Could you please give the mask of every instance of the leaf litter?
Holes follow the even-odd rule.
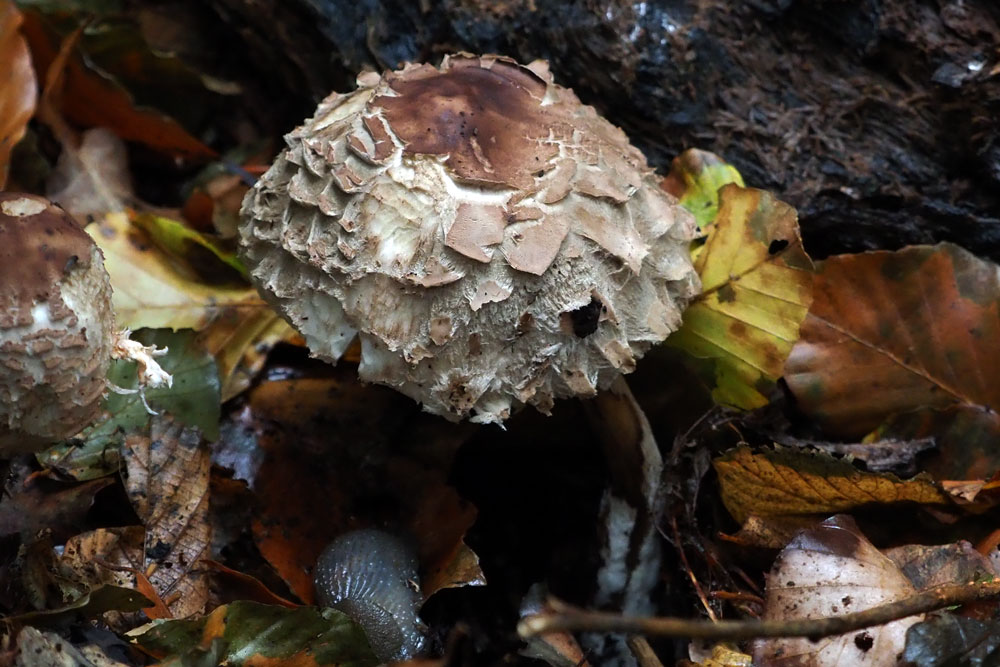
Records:
[[[796,212],[772,193],[746,186],[742,174],[718,155],[691,149],[676,158],[662,186],[692,212],[703,235],[690,250],[705,289],[686,311],[683,326],[630,380],[634,399],[627,410],[606,395],[586,407],[558,404],[551,419],[516,414],[501,434],[438,421],[392,391],[359,384],[351,355],[334,370],[307,358],[301,340],[247,284],[232,244],[240,198],[279,133],[212,127],[205,111],[242,88],[149,45],[189,42],[152,29],[166,14],[131,15],[124,5],[24,3],[24,21],[10,2],[0,4],[0,54],[15,66],[0,75],[0,182],[39,182],[9,158],[14,144],[27,134],[37,158],[51,168],[44,190],[79,218],[104,251],[119,326],[135,328],[141,342],[170,348],[163,362],[175,385],[135,394],[108,393],[103,415],[74,439],[8,465],[0,513],[0,611],[27,626],[5,639],[24,650],[115,664],[142,664],[151,654],[163,664],[373,664],[362,629],[336,612],[311,608],[311,567],[326,541],[352,527],[375,526],[410,535],[418,548],[431,647],[454,664],[518,660],[526,649],[546,664],[599,664],[610,655],[679,656],[664,646],[561,636],[525,645],[512,636],[518,614],[559,613],[556,600],[714,619],[828,617],[944,584],[993,581],[995,509],[999,498],[1000,275],[997,266],[949,243],[835,256],[813,265],[800,238]],[[753,650],[758,664],[896,664],[898,655],[915,664],[987,664],[1000,644],[993,605],[980,603],[834,637],[692,647],[688,657],[704,665],[744,665]],[[82,637],[76,616],[94,619],[118,644],[114,653]],[[108,382],[132,389],[135,369],[116,361]],[[607,574],[613,570],[641,587],[609,593]],[[35,71],[45,86],[37,114]],[[554,596],[532,606],[544,583]],[[70,627],[74,644],[51,629]],[[703,388],[716,406],[704,412]]]

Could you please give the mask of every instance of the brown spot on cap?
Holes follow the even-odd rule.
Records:
[[[7,310],[28,311],[35,302],[48,300],[54,287],[72,270],[89,268],[94,241],[70,215],[44,198],[35,195],[7,192],[0,194],[0,308]]]
[[[542,104],[548,84],[529,69],[505,58],[457,58],[447,59],[440,70],[430,66],[411,67],[385,76],[396,96],[383,95],[373,99],[373,105],[381,107],[391,128],[406,145],[407,154],[449,154],[446,164],[458,178],[473,182],[502,185],[523,189],[533,184],[535,174],[558,153],[556,145],[547,141],[551,129],[556,135],[569,136],[572,128]]]

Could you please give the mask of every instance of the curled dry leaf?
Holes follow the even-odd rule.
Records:
[[[797,451],[781,448],[756,452],[745,446],[739,446],[713,461],[719,480],[723,502],[732,515],[741,523],[753,514],[759,517],[816,514],[828,514],[870,504],[891,504],[905,502],[923,504],[949,504],[949,498],[930,480],[919,477],[909,480],[902,480],[891,474],[862,472],[848,462],[836,459],[826,454]]]
[[[208,577],[199,561],[207,555],[211,537],[208,519],[208,490],[210,466],[210,451],[203,445],[200,432],[196,428],[185,427],[166,415],[153,418],[151,433],[147,436],[136,435],[126,438],[124,453],[127,472],[126,489],[134,509],[146,527],[143,572],[149,572],[149,580],[175,617],[185,617],[203,611],[208,598]]]
[[[891,560],[879,552],[858,529],[851,517],[836,516],[794,538],[779,555],[768,576],[764,620],[781,620],[821,618],[859,611],[909,597],[916,593],[913,586]],[[789,638],[758,640],[754,643],[754,664],[763,667],[787,665],[814,667],[832,667],[844,665],[895,666],[903,649],[907,629],[922,619],[922,615],[898,620],[884,625],[815,640],[807,638]]]
[[[802,337],[788,359],[784,375],[802,410],[822,423],[830,433],[848,437],[862,436],[891,415],[926,407],[940,407],[957,404],[988,413],[1000,410],[1000,299],[1000,273],[997,266],[949,243],[932,246],[912,246],[896,252],[882,251],[832,257],[823,262],[814,280],[814,301],[802,329]]]
[[[682,327],[668,338],[668,343],[698,357],[715,360],[713,398],[720,403],[746,409],[760,407],[768,402],[766,395],[782,372],[786,359],[798,337],[800,324],[808,311],[811,298],[811,262],[803,250],[794,209],[764,191],[729,184],[720,189],[718,214],[702,252],[697,255],[695,266],[703,284],[703,292],[692,301],[685,312]]]
[[[7,181],[9,161],[12,149],[24,135],[28,122],[34,113],[37,95],[37,84],[28,47],[19,29],[23,17],[12,0],[0,0],[0,63],[4,64],[0,72],[0,190],[4,189]]]

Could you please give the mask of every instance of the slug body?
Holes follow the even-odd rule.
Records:
[[[405,541],[381,530],[363,529],[340,535],[322,553],[317,562],[314,578],[318,601],[321,605],[341,610],[362,627],[377,658],[383,662],[405,660],[418,654],[424,646],[425,640],[418,614],[422,599],[418,583],[418,564],[415,552]]]

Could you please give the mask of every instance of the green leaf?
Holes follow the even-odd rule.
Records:
[[[243,601],[239,601],[215,609],[211,614],[200,619],[159,621],[135,639],[146,650],[182,664],[204,664],[210,652],[216,664],[238,665],[257,664],[272,661],[298,665],[335,665],[358,667],[379,664],[368,645],[364,632],[349,617],[335,610],[304,607],[292,609]]]
[[[247,277],[246,269],[233,252],[222,249],[215,240],[194,230],[182,223],[165,217],[151,214],[136,214],[131,217],[133,224],[145,231],[156,245],[169,254],[182,260],[202,278],[214,282],[244,282]]]
[[[154,411],[170,413],[179,423],[197,427],[210,439],[218,438],[220,411],[220,385],[215,361],[212,355],[195,346],[195,333],[188,330],[177,332],[147,329],[135,332],[132,337],[146,345],[156,345],[169,351],[157,360],[165,370],[173,375],[173,386],[145,390],[146,401]],[[150,417],[138,393],[122,394],[109,391],[104,403],[104,417],[83,431],[73,440],[57,445],[38,454],[39,463],[79,480],[91,479],[118,471],[120,447],[127,435],[143,432],[149,427]],[[118,360],[113,362],[107,379],[114,385],[128,390],[137,388],[136,363]]]
[[[673,160],[670,171],[663,184],[663,188],[678,198],[680,203],[694,215],[699,228],[704,231],[715,220],[718,211],[719,197],[718,192],[724,186],[731,183],[743,187],[744,183],[741,175],[735,168],[713,153],[696,149],[688,149]]]

